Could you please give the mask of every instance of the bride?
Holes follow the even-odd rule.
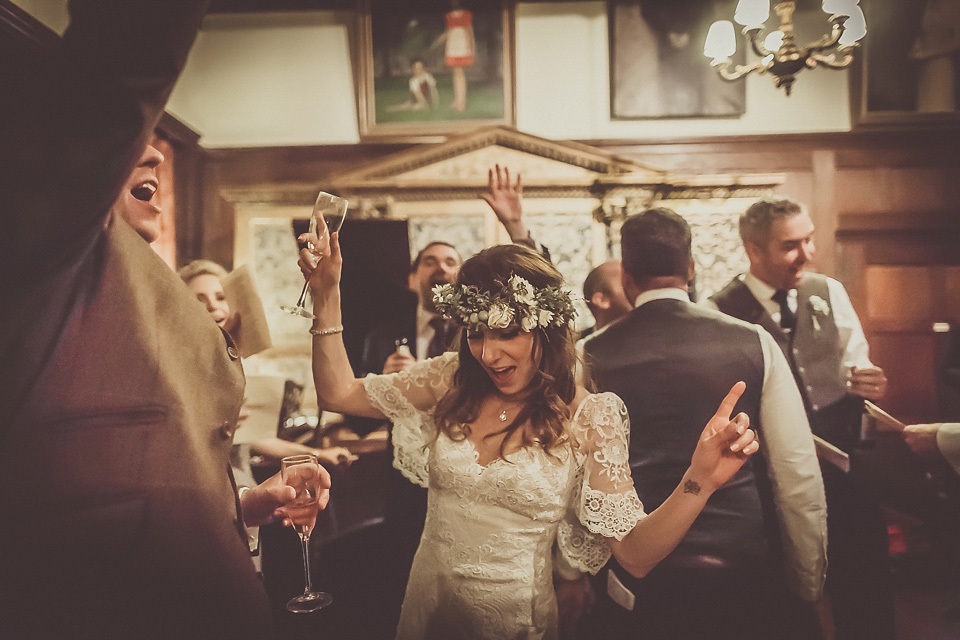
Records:
[[[623,402],[613,393],[591,394],[575,383],[574,310],[556,267],[536,253],[516,245],[492,246],[463,263],[456,284],[435,288],[437,308],[464,328],[457,350],[419,363],[400,373],[354,379],[343,344],[339,284],[342,262],[337,233],[326,242],[311,238],[317,248],[302,251],[299,264],[309,282],[314,301],[313,371],[321,409],[392,420],[396,467],[411,481],[428,488],[428,510],[424,530],[411,572],[396,637],[404,639],[541,639],[558,637],[557,609],[551,574],[556,562],[595,574],[612,555],[635,576],[644,576],[678,544],[714,490],[730,478],[759,446],[744,414],[729,418],[745,384],[737,382],[704,430],[682,482],[659,508],[646,516],[633,485],[628,459],[628,420]]]

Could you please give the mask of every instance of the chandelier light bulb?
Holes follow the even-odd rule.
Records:
[[[725,60],[733,56],[736,52],[736,36],[733,24],[730,21],[722,20],[713,23],[710,27],[707,34],[704,47],[704,55],[714,60]]]
[[[830,15],[843,15],[852,16],[855,12],[860,10],[858,6],[858,0],[823,0],[822,7],[823,11]]]
[[[765,39],[763,45],[766,50],[774,53],[778,51],[783,43],[784,35],[782,31],[777,30],[769,33]]]
[[[735,12],[734,20],[739,24],[749,28],[759,27],[769,18],[770,6],[769,0],[739,0]]]
[[[864,15],[859,6],[855,6],[844,26],[845,30],[841,36],[839,42],[839,46],[851,46],[863,38],[867,32]]]

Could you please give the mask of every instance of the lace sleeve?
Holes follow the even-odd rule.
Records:
[[[433,440],[434,428],[432,410],[442,395],[449,389],[458,364],[457,354],[448,353],[439,357],[420,362],[400,373],[384,375],[370,374],[364,378],[364,386],[368,399],[393,423],[392,436],[394,451],[394,465],[403,475],[416,484],[426,487],[428,483],[428,452],[426,446]]]
[[[590,396],[583,402],[574,418],[572,432],[578,442],[579,477],[571,508],[558,530],[558,547],[565,560],[578,569],[595,573],[606,563],[611,554],[606,538],[621,540],[646,515],[634,487],[628,461],[629,422],[626,409],[621,399],[612,392]]]

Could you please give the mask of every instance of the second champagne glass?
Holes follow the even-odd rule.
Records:
[[[310,220],[309,233],[316,234],[319,241],[329,241],[330,234],[339,231],[346,215],[348,204],[346,199],[321,191],[318,195]],[[287,313],[311,319],[316,318],[305,306],[309,283],[305,282],[297,302],[295,306],[282,305],[280,309]],[[309,249],[315,249],[312,245],[308,244]]]
[[[284,457],[281,461],[281,477],[283,482],[297,490],[294,502],[285,506],[295,529],[300,537],[304,564],[305,584],[304,592],[290,600],[286,606],[289,611],[296,613],[309,613],[330,605],[333,599],[329,593],[313,591],[311,576],[309,554],[309,542],[319,509],[320,469],[317,457],[311,454]]]

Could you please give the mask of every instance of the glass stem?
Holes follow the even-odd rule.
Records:
[[[304,595],[313,592],[309,558],[309,535],[305,535],[301,534],[300,536],[302,548],[302,552],[304,564],[305,584]]]
[[[309,282],[305,282],[303,286],[302,290],[297,302],[296,306],[300,308],[304,308],[305,303],[308,289]]]

